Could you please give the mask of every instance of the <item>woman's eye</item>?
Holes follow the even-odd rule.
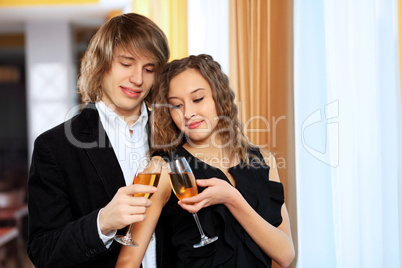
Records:
[[[196,99],[193,101],[197,103],[200,102],[205,98],[203,97],[197,99]]]
[[[122,63],[120,64],[124,67],[129,67],[131,65],[129,64]]]
[[[170,104],[170,108],[173,109],[179,109],[181,106],[181,104],[176,105]]]

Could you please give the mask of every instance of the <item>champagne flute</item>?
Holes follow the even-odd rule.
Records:
[[[194,196],[198,194],[198,191],[194,175],[188,163],[184,157],[176,159],[172,162],[170,162],[171,171],[169,174],[172,189],[178,199],[180,200],[184,198]],[[202,228],[198,218],[197,213],[192,213],[201,236],[201,241],[193,245],[194,248],[198,248],[209,244],[215,242],[218,238],[217,236],[210,238],[205,235]]]
[[[153,186],[157,187],[160,178],[162,167],[162,160],[151,160],[142,172],[136,174],[134,179],[133,184],[140,184]],[[114,238],[116,241],[124,245],[133,247],[137,247],[139,245],[134,241],[132,240],[131,235],[132,230],[134,223],[132,223],[129,228],[125,235],[116,235]],[[136,193],[133,197],[144,197],[149,199],[152,195],[152,193]]]

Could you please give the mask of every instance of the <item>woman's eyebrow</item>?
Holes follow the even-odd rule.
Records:
[[[194,90],[189,94],[193,94],[201,90],[205,90],[205,88],[198,88]]]
[[[198,88],[189,93],[192,94],[193,94],[201,90],[205,90],[205,88]],[[169,99],[168,100],[177,98],[179,97],[172,96],[167,98]]]

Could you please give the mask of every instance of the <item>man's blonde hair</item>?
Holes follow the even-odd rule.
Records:
[[[167,38],[161,29],[151,20],[141,15],[133,13],[129,13],[118,16],[112,18],[103,25],[92,38],[90,42],[87,50],[82,58],[80,74],[78,81],[78,86],[81,97],[84,103],[99,101],[102,97],[103,92],[102,87],[103,74],[110,69],[113,58],[113,52],[116,46],[126,50],[134,56],[146,56],[151,58],[155,66],[156,78],[169,59],[169,50]]]

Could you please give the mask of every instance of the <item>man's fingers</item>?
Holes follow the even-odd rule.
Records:
[[[157,189],[156,187],[147,185],[135,184],[126,187],[127,192],[125,193],[129,194],[146,193],[155,193]]]
[[[130,198],[128,202],[128,205],[132,206],[149,207],[152,205],[152,201],[144,197],[132,197],[134,198]]]

